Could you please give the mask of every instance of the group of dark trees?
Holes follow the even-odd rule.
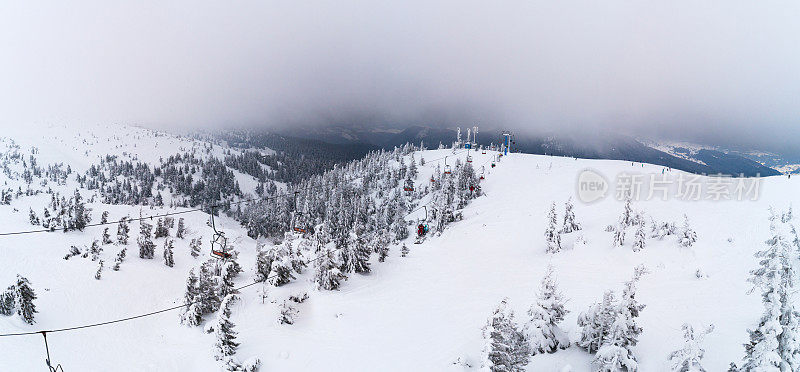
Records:
[[[197,155],[193,148],[192,152],[173,155],[161,161],[159,165],[152,167],[145,163],[119,160],[116,156],[107,155],[98,165],[92,165],[86,174],[76,177],[83,187],[100,192],[103,202],[110,204],[149,205],[161,206],[165,204],[163,192],[172,196],[169,206],[196,207],[209,208],[213,205],[220,205],[223,210],[227,210],[231,201],[243,195],[233,172],[220,160],[212,156],[204,157]]]
[[[85,202],[78,189],[76,189],[72,197],[68,199],[56,192],[51,192],[51,202],[44,208],[41,218],[31,208],[29,211],[29,217],[31,225],[40,225],[46,229],[50,229],[50,231],[61,230],[65,231],[78,230],[82,231],[91,221],[91,208],[86,207]]]
[[[34,317],[37,312],[35,305],[33,302],[37,297],[30,283],[27,278],[17,275],[16,282],[7,288],[7,290],[0,294],[0,315],[4,315],[8,316],[16,314],[27,324],[32,324],[35,322]]]

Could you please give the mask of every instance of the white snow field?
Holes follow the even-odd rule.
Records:
[[[748,271],[756,267],[755,251],[762,248],[769,231],[768,208],[784,209],[800,203],[800,179],[765,178],[757,201],[636,201],[632,206],[658,221],[674,221],[680,226],[686,213],[699,238],[692,248],[680,248],[674,236],[649,240],[643,251],[632,252],[632,229],[624,246],[614,248],[606,226],[617,221],[624,204],[611,196],[590,206],[575,201],[575,214],[584,229],[563,236],[563,252],[545,254],[544,230],[550,203],[556,202],[560,225],[565,200],[576,197],[576,179],[581,171],[589,167],[611,179],[619,173],[633,171],[660,174],[663,167],[626,162],[549,157],[515,153],[503,158],[494,169],[488,168],[491,153],[473,153],[475,166],[486,165],[485,194],[463,209],[464,220],[453,223],[441,236],[433,236],[417,246],[408,238],[409,255],[401,258],[399,246],[394,245],[385,263],[373,256],[371,275],[351,274],[338,291],[316,291],[307,273],[279,289],[260,284],[243,290],[231,314],[239,338],[238,360],[259,357],[264,371],[414,371],[479,370],[483,343],[481,329],[501,299],[507,296],[519,322],[524,322],[547,264],[553,264],[570,312],[561,324],[573,342],[578,338],[577,315],[601,298],[605,290],[619,291],[640,263],[651,271],[638,285],[638,300],[646,306],[638,320],[644,331],[634,349],[641,371],[668,371],[667,355],[682,346],[681,324],[688,322],[698,327],[713,323],[717,329],[706,337],[704,365],[710,371],[726,370],[730,362],[742,360],[748,327],[755,327],[763,309],[758,293],[749,294]],[[48,330],[106,321],[170,307],[182,303],[188,270],[208,258],[210,233],[204,213],[183,214],[191,233],[186,240],[176,239],[175,267],[166,267],[160,258],[163,239],[156,240],[156,260],[139,260],[133,242],[121,271],[110,270],[117,247],[107,245],[103,254],[107,267],[100,281],[93,278],[98,264],[87,259],[62,259],[70,245],[85,245],[102,234],[101,226],[78,232],[0,236],[0,286],[10,285],[18,273],[28,278],[36,291],[36,323],[28,326],[18,316],[0,316],[0,333]],[[179,324],[179,310],[120,323],[47,335],[52,359],[67,371],[218,371],[222,366],[212,357],[213,334]],[[41,334],[16,337],[0,337],[0,371],[29,371],[45,369],[45,351]],[[590,371],[592,355],[574,346],[568,349],[531,358],[528,371]],[[256,244],[234,220],[222,218],[222,227],[240,254],[239,261],[245,271],[237,279],[237,286],[252,281]],[[15,199],[11,205],[0,206],[0,233],[31,229],[27,214],[29,204],[39,210],[47,201],[47,195]],[[72,167],[85,167],[81,152],[92,147],[66,138],[60,149],[53,140],[50,148],[37,144],[48,161],[76,162]],[[298,306],[299,315],[294,325],[277,324],[278,307],[288,294],[308,292],[310,298]],[[138,216],[139,207],[91,204],[96,220],[101,210],[109,210],[111,222],[125,215]],[[188,240],[202,236],[204,256],[196,259],[189,256]],[[452,150],[434,150],[415,154],[430,160],[443,156]],[[111,147],[93,150],[95,154],[136,150],[130,145],[124,150]],[[433,166],[422,167],[417,183],[426,182]],[[36,143],[37,135],[17,141],[26,146]],[[169,211],[144,207],[144,215]],[[138,233],[138,222],[131,223],[132,242]],[[577,236],[583,236],[588,244],[572,246]],[[259,293],[265,287],[269,295],[263,304]],[[695,276],[698,267],[708,276],[703,280]],[[140,140],[137,148],[155,149]],[[71,152],[67,142],[83,149]],[[151,162],[158,158],[149,150]]]

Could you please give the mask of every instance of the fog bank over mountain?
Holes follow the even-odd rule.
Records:
[[[465,1],[374,3],[334,2],[244,2],[233,4],[198,1],[114,3],[93,0],[66,4],[8,3],[0,14],[0,80],[1,124],[5,126],[29,122],[118,122],[162,128],[171,127],[209,128],[243,126],[273,128],[359,124],[398,127],[417,125],[450,127],[477,124],[515,129],[521,133],[619,133],[722,143],[741,143],[759,147],[790,147],[800,139],[799,119],[800,75],[800,3],[782,2],[767,6],[745,1],[649,1],[639,2],[570,0],[492,3]]]

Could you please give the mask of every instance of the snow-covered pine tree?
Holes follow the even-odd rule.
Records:
[[[782,222],[785,223],[790,223],[793,219],[793,214],[792,207],[791,204],[788,208],[787,212],[784,212],[781,217]]]
[[[33,302],[37,297],[28,279],[18,274],[16,283],[14,287],[14,301],[16,305],[16,312],[26,324],[31,324],[35,323],[34,314],[38,312]]]
[[[115,258],[115,263],[112,269],[115,271],[119,271],[121,263],[123,262],[126,256],[126,252],[127,248],[123,247],[118,253]]]
[[[690,227],[688,216],[684,214],[684,223],[682,228],[680,232],[679,240],[679,244],[681,247],[688,248],[692,246],[696,242],[697,238],[697,233]]]
[[[237,332],[232,329],[236,326],[230,319],[231,313],[231,307],[233,303],[237,298],[235,294],[229,294],[222,300],[214,328],[216,339],[214,346],[214,355],[216,360],[221,360],[227,357],[234,355],[239,345],[236,341]]]
[[[646,244],[646,236],[644,228],[644,221],[641,221],[638,225],[637,229],[635,233],[632,249],[635,253],[645,248]]]
[[[163,254],[165,265],[169,267],[174,267],[174,257],[173,248],[174,250],[173,244],[173,240],[168,238],[165,241]]]
[[[642,265],[635,268],[633,278],[624,285],[616,313],[623,316],[625,320],[625,327],[624,332],[618,337],[622,337],[621,346],[628,348],[634,346],[638,343],[638,338],[643,329],[637,324],[636,320],[639,316],[641,311],[645,308],[645,305],[639,303],[636,299],[636,286],[642,275],[646,274],[647,270]]]
[[[401,253],[401,257],[407,257],[407,256],[410,251],[406,244],[404,243],[402,244]]]
[[[334,290],[338,289],[342,281],[347,279],[347,276],[341,272],[340,268],[342,265],[341,251],[335,248],[333,243],[324,244],[319,242],[320,246],[321,257],[315,261],[315,269],[314,282],[317,289],[330,290]]]
[[[164,220],[160,217],[157,221],[155,230],[154,234],[154,238],[156,239],[169,236],[169,227],[164,224]]]
[[[221,301],[218,290],[220,279],[214,273],[214,267],[216,263],[213,258],[205,262],[200,266],[200,270],[198,274],[198,293],[201,298],[200,306],[203,314],[214,312],[219,308]]]
[[[185,225],[184,218],[179,218],[177,228],[175,235],[176,238],[183,239],[185,238],[186,230]]]
[[[140,234],[138,239],[139,251],[139,257],[145,259],[152,259],[154,256],[155,245],[152,241],[151,237],[152,225],[144,221],[140,221]]]
[[[103,250],[98,241],[98,240],[94,239],[90,247],[89,252],[91,256],[91,261],[96,261],[99,257]]]
[[[602,302],[594,304],[587,310],[578,315],[577,326],[582,327],[581,331],[580,340],[575,343],[580,347],[591,353],[595,353],[603,343],[616,317],[617,311],[617,306],[615,296],[613,291],[607,291],[604,295]]]
[[[602,372],[634,372],[638,370],[638,365],[626,340],[627,320],[623,314],[618,314],[611,325],[603,343],[598,350],[596,355],[592,362],[597,367],[595,371]]]
[[[561,233],[570,233],[576,231],[581,230],[581,224],[577,222],[575,216],[574,211],[574,207],[571,196],[565,203],[565,213]]]
[[[202,243],[202,240],[198,238],[193,238],[190,243],[190,252],[191,256],[195,258],[199,257]]]
[[[16,304],[14,290],[14,286],[10,286],[6,291],[0,293],[0,315],[10,316],[14,314],[16,308]]]
[[[614,228],[613,233],[613,246],[616,247],[620,247],[624,245],[625,237],[626,235],[625,226],[622,222]]]
[[[120,219],[118,224],[117,235],[117,241],[119,244],[126,245],[128,244],[130,226],[128,224],[128,217],[124,217]]]
[[[222,266],[218,291],[218,295],[221,297],[227,296],[229,294],[233,293],[237,293],[233,279],[234,280],[242,270],[236,259],[236,256],[234,255]]]
[[[524,332],[520,331],[514,320],[514,312],[507,307],[507,299],[503,299],[493,313],[482,330],[485,343],[482,353],[482,368],[491,372],[523,371],[529,360],[530,349]]]
[[[292,302],[284,300],[280,307],[280,314],[278,320],[280,324],[290,324],[288,325],[294,324],[296,318],[299,312]]]
[[[632,206],[632,198],[629,192],[625,196],[625,202],[624,209],[619,221],[623,228],[626,228],[633,225],[634,221],[634,214]]]
[[[369,273],[371,271],[369,261],[371,251],[363,238],[359,237],[355,232],[350,232],[350,233],[341,248],[344,262],[342,269],[343,272]]]
[[[270,272],[267,278],[268,282],[274,286],[280,286],[288,283],[296,278],[294,274],[296,273],[292,264],[293,255],[291,243],[287,241],[282,244],[271,247],[272,252],[271,255],[272,259],[270,267]]]
[[[693,326],[685,322],[682,327],[684,342],[682,348],[671,353],[669,357],[672,372],[706,372],[701,362],[705,352],[702,346],[703,339],[707,334],[712,332],[714,328],[713,324],[708,327],[704,330],[696,333]]]
[[[66,230],[76,229],[82,231],[91,220],[91,208],[86,208],[81,195],[77,188],[74,193],[70,213],[71,219],[67,225],[63,227]]]
[[[99,262],[97,270],[94,277],[96,280],[100,280],[101,278],[104,265],[104,261],[101,259]]]
[[[188,307],[184,311],[181,315],[181,324],[191,327],[199,326],[202,322],[202,316],[201,295],[195,295],[189,303]]]
[[[561,237],[557,229],[557,222],[556,207],[554,201],[548,213],[548,225],[546,229],[544,234],[547,246],[546,251],[548,253],[557,253],[561,251]]]
[[[562,293],[558,289],[553,267],[548,265],[546,273],[542,279],[537,297],[536,303],[532,305],[528,312],[530,320],[527,327],[527,332],[532,354],[551,353],[559,349],[566,349],[569,345],[569,341],[566,334],[557,326],[568,312],[565,308],[565,300]]]
[[[36,214],[31,207],[29,210],[29,219],[31,224],[34,225],[39,225],[40,223],[40,221]]]
[[[750,331],[750,343],[745,345],[746,352],[743,369],[772,368],[776,367],[782,370],[800,370],[800,342],[798,320],[800,316],[794,307],[794,292],[793,287],[796,280],[796,272],[794,264],[796,258],[794,249],[785,235],[788,226],[771,211],[770,224],[771,238],[765,242],[766,247],[754,255],[760,259],[758,268],[751,271],[751,277],[747,280],[754,284],[752,291],[760,288],[765,309],[757,329]]]
[[[105,227],[102,236],[102,244],[106,245],[109,244],[113,243],[110,236],[108,227]]]
[[[105,224],[108,223],[108,219],[109,213],[108,211],[103,211],[101,215],[101,219],[100,222],[101,224]]]

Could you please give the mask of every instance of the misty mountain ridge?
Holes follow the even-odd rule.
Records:
[[[800,167],[778,154],[750,149],[729,149],[711,145],[679,143],[632,137],[618,134],[565,135],[564,134],[515,135],[515,151],[534,154],[544,154],[591,159],[606,159],[655,164],[699,174],[721,174],[735,176],[743,175],[747,177],[775,175],[800,172]],[[351,126],[338,125],[319,128],[298,127],[281,130],[285,135],[300,138],[311,139],[337,145],[358,147],[362,150],[372,147],[388,149],[408,143],[418,144],[422,141],[428,148],[435,148],[440,142],[448,145],[456,139],[456,129],[416,125],[400,128],[355,125]],[[478,143],[482,145],[496,144],[501,141],[499,129],[479,129]],[[462,127],[462,138],[466,138],[467,127]]]

